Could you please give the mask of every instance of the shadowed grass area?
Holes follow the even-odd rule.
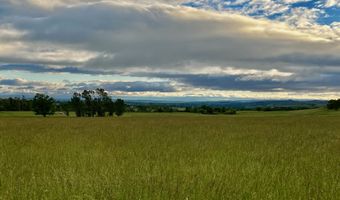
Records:
[[[327,111],[318,111],[320,114],[286,114],[241,113],[237,116],[209,116],[185,114],[129,114],[122,118],[40,118],[32,117],[18,118],[4,117],[0,118],[0,199],[153,199],[338,199],[340,194],[340,114],[321,114]]]

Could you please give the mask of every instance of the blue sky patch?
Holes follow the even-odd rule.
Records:
[[[335,22],[340,22],[340,10],[338,6],[333,6],[329,8],[325,7],[325,1],[317,1],[313,0],[307,1],[302,1],[294,3],[285,3],[280,0],[273,0],[270,2],[263,2],[241,1],[237,2],[237,0],[222,0],[218,1],[208,0],[201,0],[199,1],[192,1],[184,3],[182,5],[196,8],[211,9],[222,11],[233,11],[241,13],[250,16],[258,18],[259,17],[263,17],[271,20],[275,20],[280,19],[293,14],[295,10],[300,8],[303,9],[312,10],[318,13],[318,17],[314,22],[323,25],[329,25]],[[286,8],[281,10],[277,8]]]

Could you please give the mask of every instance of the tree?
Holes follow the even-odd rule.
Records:
[[[340,108],[340,99],[336,100],[330,100],[327,105],[327,108],[331,110],[339,110]]]
[[[120,99],[117,99],[115,102],[114,106],[115,108],[115,113],[118,117],[123,115],[125,111],[126,106],[124,100]]]
[[[92,90],[84,90],[81,95],[84,100],[85,100],[84,102],[85,106],[83,107],[85,107],[84,111],[85,109],[85,114],[89,117],[94,117],[96,113],[96,108],[95,101],[93,99],[93,95],[96,93]]]
[[[14,98],[0,99],[0,111],[32,111],[32,100],[28,100],[23,97],[21,98]]]
[[[84,104],[82,100],[81,101],[81,96],[83,96],[79,93],[74,93],[72,98],[71,99],[71,104],[75,112],[77,117],[82,117],[84,114],[83,110],[84,108]]]
[[[202,107],[201,105],[200,112],[203,114],[211,114],[209,115],[214,114],[214,109],[213,108],[209,106],[203,105]]]
[[[111,117],[113,115],[110,111],[110,107],[112,103],[112,101],[111,97],[109,97],[107,92],[104,89],[98,88],[96,90],[97,97],[95,99],[96,108],[97,116],[102,117],[104,117],[107,111],[108,113],[109,111],[109,116],[111,113]]]
[[[47,95],[41,94],[36,94],[33,100],[33,111],[34,111],[36,115],[42,115],[45,117],[48,115],[53,115],[55,112],[55,100]]]
[[[117,116],[122,116],[126,109],[125,103],[121,98],[114,102],[105,90],[101,88],[97,88],[96,90],[85,90],[81,93],[74,93],[73,97],[72,97],[70,102],[77,116],[80,117],[86,116],[87,117],[105,117],[107,114],[112,117],[115,113]]]
[[[110,117],[112,117],[114,115],[115,111],[115,102],[113,102],[111,98],[106,102],[106,108]]]

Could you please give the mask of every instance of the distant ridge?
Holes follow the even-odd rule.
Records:
[[[254,109],[258,107],[301,107],[312,108],[323,107],[327,105],[327,101],[321,100],[250,100],[228,101],[201,101],[187,102],[173,101],[151,100],[128,100],[127,103],[131,105],[164,105],[178,107],[186,107],[201,106],[205,105],[213,107],[224,107],[242,109]]]

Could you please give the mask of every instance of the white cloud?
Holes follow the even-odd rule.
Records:
[[[296,53],[308,56],[323,55],[338,57],[337,52],[339,48],[338,41],[338,36],[331,32],[314,34],[305,33],[291,28],[283,23],[272,22],[267,20],[258,20],[234,14],[224,14],[187,8],[161,5],[145,6],[132,4],[110,3],[101,3],[81,5],[57,10],[46,17],[37,19],[28,19],[21,21],[12,21],[14,27],[27,33],[23,38],[23,42],[29,42],[31,46],[38,45],[55,46],[76,51],[94,52],[101,55],[88,62],[84,66],[101,68],[144,67],[159,67],[163,68],[189,65],[202,66],[206,65],[273,68],[272,63],[281,68],[280,59],[275,64],[274,59],[287,54]],[[311,49],[318,46],[323,52],[315,52]],[[271,64],[265,64],[266,60],[270,60]],[[56,51],[54,55],[62,55]],[[41,55],[47,55],[44,51]],[[40,52],[39,48],[34,48]]]
[[[302,2],[307,2],[311,0],[283,0],[284,3],[290,4]]]
[[[2,63],[26,63],[47,65],[55,68],[72,65],[81,69],[96,71],[117,72],[127,75],[136,74],[147,71],[159,72],[186,73],[194,75],[229,75],[240,76],[242,81],[293,81],[308,74],[327,73],[331,70],[336,73],[340,72],[340,39],[336,22],[331,26],[322,26],[314,23],[319,10],[293,9],[292,16],[286,16],[284,20],[288,23],[253,18],[227,12],[223,13],[180,6],[166,5],[166,1],[149,2],[143,5],[141,1],[98,1],[60,0],[51,2],[31,0],[22,1],[12,0],[10,15],[0,15],[0,20],[4,25],[0,26],[0,58]],[[285,12],[287,5],[279,5],[269,1],[253,1],[252,4],[259,9],[267,10],[269,14]],[[22,9],[24,5],[34,7],[39,12],[28,14]],[[287,0],[286,4],[297,2]],[[187,90],[183,89],[183,93],[189,95]],[[199,93],[207,88],[200,88]],[[179,1],[172,1],[175,5]],[[291,91],[295,89],[290,86]]]
[[[325,7],[332,7],[333,6],[340,7],[340,0],[326,0]]]
[[[68,6],[80,4],[92,3],[105,2],[122,3],[126,2],[133,3],[144,4],[142,5],[149,4],[162,3],[166,4],[177,5],[185,1],[186,0],[47,0],[9,0],[10,3],[16,6],[33,6],[41,8],[50,10],[51,9],[57,8],[63,6]]]
[[[0,77],[1,95],[16,95],[20,96],[23,95],[31,97],[37,93],[48,93],[48,94],[58,98],[68,98],[76,91],[80,91],[84,89],[94,89],[98,87],[103,87],[108,88],[109,94],[115,97],[120,96],[125,96],[136,97],[139,99],[144,97],[173,98],[179,98],[183,97],[190,98],[203,98],[226,99],[306,99],[322,99],[337,98],[339,93],[326,88],[322,91],[310,92],[299,92],[282,90],[264,91],[257,91],[245,90],[241,91],[237,90],[212,90],[208,88],[204,88],[185,86],[170,82],[131,82],[109,81],[92,81],[74,82],[66,81],[62,82],[30,81],[23,79],[6,79]]]

